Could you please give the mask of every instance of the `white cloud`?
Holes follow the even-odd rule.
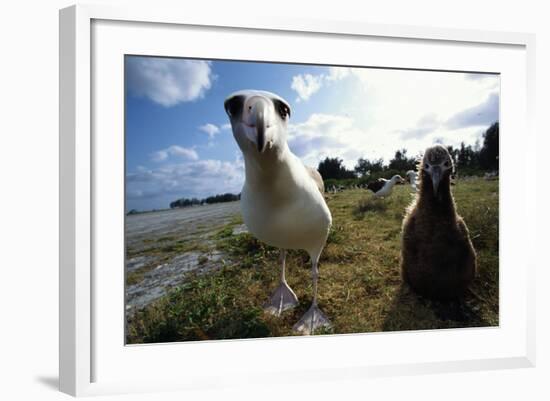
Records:
[[[169,202],[184,197],[193,197],[202,198],[212,195],[226,193],[240,193],[244,180],[244,165],[241,160],[230,161],[212,160],[197,160],[164,166],[148,170],[140,169],[127,175],[126,179],[127,185],[127,197],[136,205],[140,204],[140,200],[156,198],[161,200],[165,203],[164,207],[168,207]]]
[[[230,123],[227,123],[220,126],[221,130],[230,130],[232,128]]]
[[[465,79],[472,80],[480,81],[483,80],[494,80],[497,76],[496,74],[486,73],[465,73],[464,75]]]
[[[167,107],[173,106],[181,102],[189,102],[203,97],[205,93],[210,87],[214,77],[211,70],[210,62],[199,60],[189,60],[147,57],[129,57],[126,62],[126,83],[128,88],[134,95],[148,98],[154,102]]]
[[[307,100],[322,87],[323,76],[307,74],[300,74],[292,78],[291,88],[298,93],[298,98],[295,100],[298,102],[302,100]]]
[[[424,116],[417,122],[415,126],[411,128],[407,128],[403,130],[399,131],[401,138],[405,140],[409,139],[422,138],[433,132],[441,125],[441,121],[440,121],[435,113],[429,113]]]
[[[317,166],[319,162],[326,157],[340,157],[344,159],[348,167],[353,167],[357,158],[364,154],[361,151],[362,147],[356,147],[365,140],[364,132],[357,127],[354,120],[350,116],[323,114],[312,114],[305,122],[289,125],[289,132],[288,141],[290,149],[308,165],[313,166]],[[366,153],[371,153],[365,149]]]
[[[297,92],[298,97],[295,101],[299,102],[302,100],[308,100],[311,96],[317,92],[326,84],[341,80],[345,78],[351,74],[352,69],[347,67],[328,67],[328,73],[315,75],[309,74],[300,74],[292,77],[291,89]]]
[[[369,115],[380,121],[401,126],[395,127],[395,131],[413,133],[416,128],[415,124],[427,114],[434,114],[440,122],[447,120],[458,112],[472,106],[476,99],[485,98],[489,92],[498,93],[499,76],[494,74],[451,73],[447,72],[385,69],[371,68],[328,67],[325,73],[314,75],[309,74],[294,76],[291,87],[297,91],[300,99],[306,100],[326,86],[347,79],[356,79],[360,90],[354,91],[351,97],[343,93],[343,99],[348,98],[347,107],[361,112],[364,116]],[[498,117],[494,110],[498,108],[498,101],[486,106],[489,108],[487,119]],[[422,131],[426,134],[430,131],[426,125]],[[347,103],[339,98],[338,103]]]
[[[474,144],[488,126],[498,118],[498,95],[493,93],[495,82],[483,85],[461,74],[407,71],[362,69],[347,69],[342,73],[332,73],[334,80],[347,79],[357,79],[361,89],[344,95],[334,103],[333,109],[344,111],[339,114],[312,114],[304,121],[289,125],[289,148],[307,164],[313,166],[326,157],[341,157],[348,168],[353,167],[360,156],[370,159],[384,158],[387,163],[393,156],[396,150],[406,148],[410,156],[415,156],[436,142],[457,146],[463,141],[467,144]]]
[[[209,139],[213,139],[214,136],[220,132],[220,128],[214,124],[208,123],[201,126],[199,126],[199,130],[209,135]]]
[[[455,129],[472,126],[486,126],[491,124],[499,119],[499,93],[491,93],[484,102],[468,108],[459,112],[451,117],[446,123],[449,128]]]
[[[432,144],[436,138],[448,144],[456,144],[463,140],[471,145],[479,136],[480,128],[485,129],[498,118],[498,100],[490,97],[499,83],[499,77],[494,75],[475,80],[466,74],[428,71],[398,70],[359,68],[348,68],[342,79],[352,79],[357,81],[358,89],[346,93],[346,103],[337,106],[355,120],[354,125],[365,134],[361,143],[354,143],[355,148],[368,150],[387,160],[392,157],[396,149],[407,148],[409,155],[416,155]],[[458,114],[460,118],[456,117],[453,124],[447,123]]]
[[[351,74],[352,73],[352,69],[348,67],[329,67],[329,74],[325,76],[325,79],[329,81],[337,81],[345,78]]]
[[[151,155],[151,159],[156,162],[160,162],[168,159],[169,155],[167,150],[160,150],[155,152]]]
[[[188,160],[198,160],[199,156],[195,150],[191,148],[187,148],[176,145],[173,145],[169,147],[155,152],[151,155],[151,159],[156,162],[166,161],[170,156],[176,156]]]

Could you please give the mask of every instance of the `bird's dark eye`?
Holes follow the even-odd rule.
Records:
[[[430,164],[426,163],[426,168],[429,169],[431,167]]]
[[[283,102],[279,100],[274,100],[274,105],[277,112],[280,116],[283,119],[287,119],[285,118],[290,117],[291,112],[289,106]]]
[[[225,109],[227,114],[231,117],[236,117],[242,113],[244,102],[244,96],[235,96],[230,98],[225,101],[224,106]]]
[[[449,161],[445,161],[444,165],[445,167],[449,167],[450,166]]]

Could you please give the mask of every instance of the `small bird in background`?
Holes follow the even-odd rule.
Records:
[[[436,145],[426,150],[419,168],[419,179],[417,197],[409,208],[403,221],[402,232],[401,270],[403,279],[418,293],[429,298],[447,300],[460,298],[473,280],[476,272],[476,255],[466,224],[456,212],[455,202],[451,190],[450,182],[454,169],[452,158],[446,148],[440,145]]]
[[[416,192],[417,188],[417,174],[415,171],[411,170],[410,170],[406,172],[407,181],[408,180],[410,184],[412,189]]]
[[[367,189],[371,190],[373,192],[375,197],[380,198],[386,197],[390,195],[395,184],[402,184],[406,181],[399,175],[395,175],[389,180],[380,177],[377,181],[372,182],[367,185]]]
[[[316,329],[323,327],[330,327],[330,321],[320,309],[317,302],[318,262],[326,242],[332,221],[332,217],[324,198],[324,186],[322,178],[317,170],[305,166],[299,158],[292,153],[287,144],[287,127],[291,111],[288,102],[275,94],[266,91],[244,90],[232,94],[225,101],[224,106],[230,120],[234,137],[243,154],[245,165],[245,181],[241,194],[241,210],[244,222],[251,234],[261,241],[267,244],[281,249],[281,269],[280,284],[274,292],[265,307],[267,311],[280,315],[282,311],[296,306],[298,302],[296,295],[288,285],[285,278],[286,249],[302,249],[308,252],[311,259],[313,290],[313,300],[310,308],[294,326],[294,331],[304,334],[313,334]]]

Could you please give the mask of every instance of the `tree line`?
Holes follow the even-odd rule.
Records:
[[[177,200],[170,203],[170,209],[186,207],[197,205],[211,204],[236,201],[240,199],[240,194],[225,193],[207,197],[202,199],[194,198],[182,198]]]
[[[367,184],[382,177],[389,178],[397,173],[404,177],[407,170],[415,170],[420,156],[409,156],[406,149],[399,149],[395,153],[393,158],[386,164],[382,158],[371,160],[364,158],[359,158],[353,169],[348,169],[343,165],[343,160],[337,157],[327,157],[319,163],[318,168],[327,188],[333,185],[341,185],[346,186]],[[499,171],[499,123],[495,122],[484,132],[482,146],[478,142],[473,146],[462,143],[457,149],[452,146],[447,147],[457,169],[461,175],[480,175],[488,171]],[[201,205],[235,201],[240,200],[240,194],[225,193],[207,197],[202,199],[194,198],[181,198],[170,203],[170,209]]]
[[[325,181],[325,186],[336,185],[363,184],[382,177],[387,178],[395,174],[404,175],[407,170],[415,170],[418,163],[419,157],[409,157],[406,149],[399,149],[395,153],[393,158],[386,164],[382,158],[371,160],[364,158],[359,158],[353,169],[347,169],[343,164],[343,160],[337,157],[333,158],[327,157],[319,163],[318,170]],[[454,161],[456,168],[463,175],[479,175],[487,171],[498,171],[499,167],[499,123],[495,122],[484,132],[482,146],[477,142],[473,147],[462,142],[459,148],[448,146],[447,148]]]

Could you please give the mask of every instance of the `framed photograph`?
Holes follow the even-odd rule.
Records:
[[[60,389],[72,395],[84,395],[194,389],[276,381],[313,380],[534,366],[535,359],[532,230],[537,212],[525,188],[534,184],[526,160],[535,154],[532,128],[534,36],[525,34],[266,18],[253,21],[139,9],[117,9],[101,6],[74,6],[60,11]]]

